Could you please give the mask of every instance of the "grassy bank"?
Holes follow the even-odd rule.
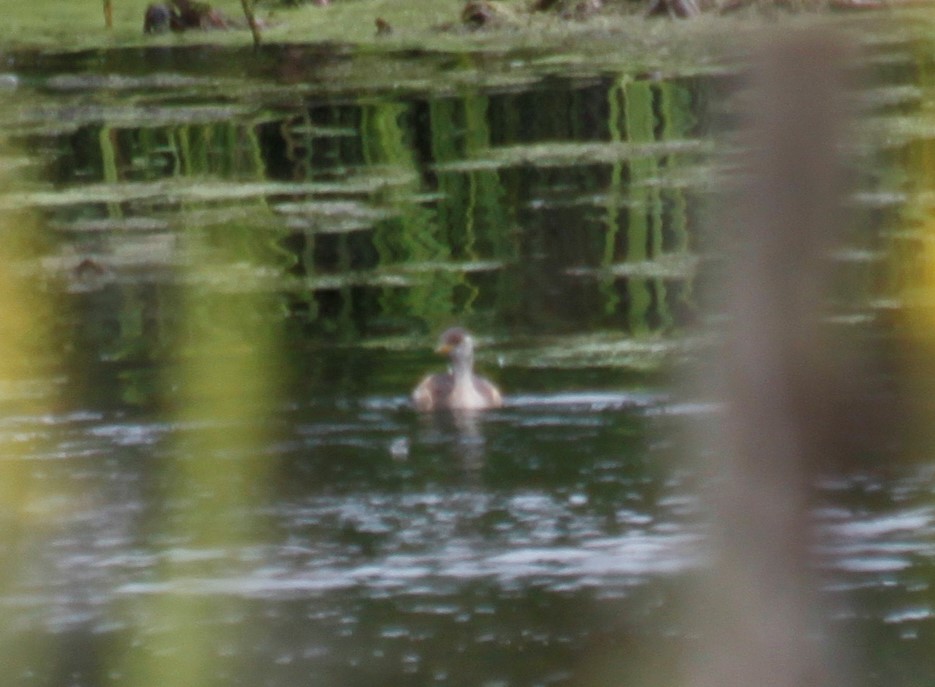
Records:
[[[289,8],[270,1],[258,3],[257,16],[268,24],[263,31],[263,42],[274,43],[341,42],[377,47],[441,49],[551,47],[564,51],[571,47],[597,55],[612,51],[653,58],[647,61],[656,62],[668,52],[697,49],[702,44],[721,44],[741,27],[762,24],[764,15],[754,12],[736,16],[705,16],[688,21],[642,18],[639,4],[626,0],[609,0],[604,8],[586,19],[565,20],[556,13],[530,12],[528,0],[504,0],[496,4],[503,14],[484,30],[470,30],[459,23],[464,0],[334,0],[330,6],[322,7],[306,4]],[[142,31],[144,10],[151,0],[113,0],[113,28],[105,29],[102,0],[34,0],[16,3],[8,1],[0,28],[0,50],[31,48],[59,50],[156,45],[187,45],[208,43],[226,45],[251,44],[252,38],[247,29],[147,36]],[[766,13],[767,22],[838,21],[842,15],[814,14],[801,15]],[[212,5],[237,21],[243,18],[240,0],[213,0]],[[375,23],[379,17],[393,29],[388,35],[377,35]]]
[[[311,4],[289,7],[270,2],[258,3],[256,15],[268,25],[263,30],[264,42],[308,42],[333,41],[365,44],[377,40],[375,21],[379,16],[393,28],[389,35],[379,37],[381,42],[424,43],[446,38],[446,34],[453,40],[461,40],[468,32],[459,27],[459,18],[464,2],[456,0],[337,0],[328,7],[319,7]],[[251,43],[250,33],[245,29],[225,31],[189,31],[182,35],[146,36],[142,31],[144,11],[151,0],[113,0],[113,29],[105,29],[102,0],[82,0],[78,2],[63,2],[59,0],[34,0],[27,3],[7,3],[4,22],[0,23],[0,45],[7,49],[30,47],[70,49],[131,45],[213,43],[224,44]],[[552,23],[557,30],[563,22],[543,15],[535,17],[526,12],[524,0],[501,2],[508,16],[516,16],[506,29],[513,34],[533,22],[540,29]],[[213,0],[211,4],[232,19],[243,20],[240,0]],[[444,25],[453,25],[454,31],[439,30]]]

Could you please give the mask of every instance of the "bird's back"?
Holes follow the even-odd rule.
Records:
[[[428,411],[446,408],[451,409],[480,409],[500,407],[503,403],[499,390],[489,381],[476,375],[471,375],[471,386],[456,385],[454,376],[450,373],[429,375],[416,387],[412,394],[412,400],[417,410]]]
[[[418,411],[430,411],[438,408],[447,407],[448,400],[454,387],[453,375],[447,373],[443,374],[435,374],[425,377],[417,386],[412,393],[412,401]]]

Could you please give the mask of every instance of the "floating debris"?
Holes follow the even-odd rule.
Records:
[[[403,436],[394,439],[389,445],[389,450],[391,457],[397,460],[404,460],[409,457],[410,447],[410,442],[408,438]]]

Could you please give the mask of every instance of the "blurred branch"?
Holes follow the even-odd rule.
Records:
[[[246,20],[251,31],[253,38],[254,46],[256,47],[260,46],[262,38],[260,28],[256,19],[253,7],[253,0],[241,0],[241,2]]]
[[[838,149],[842,138],[843,92],[839,71],[843,52],[833,39],[821,32],[806,32],[769,42],[751,73],[738,163],[736,197],[722,223],[727,231],[728,274],[721,303],[729,316],[724,343],[708,366],[703,389],[716,392],[726,408],[705,443],[715,541],[716,567],[701,596],[707,605],[697,609],[702,647],[688,682],[694,687],[802,687],[835,683],[814,575],[811,490],[816,471],[833,463],[842,450],[841,438],[847,431],[837,404],[847,394],[848,376],[859,376],[860,370],[843,370],[840,344],[829,337],[824,310],[831,277],[827,256],[840,228],[842,177]]]

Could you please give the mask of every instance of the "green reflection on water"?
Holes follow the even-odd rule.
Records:
[[[691,81],[652,81],[627,75],[583,84],[492,94],[478,88],[417,98],[369,94],[357,100],[299,97],[289,85],[239,83],[224,111],[213,102],[179,104],[180,115],[194,108],[204,116],[170,125],[146,119],[148,108],[136,107],[136,125],[126,104],[139,102],[138,85],[107,77],[93,81],[98,89],[116,84],[97,110],[82,110],[91,119],[78,125],[76,153],[83,155],[81,140],[93,134],[99,157],[75,160],[88,182],[2,196],[0,207],[44,206],[64,228],[75,227],[104,208],[113,228],[163,224],[166,251],[151,251],[141,242],[136,267],[173,271],[178,258],[170,244],[182,229],[244,220],[251,228],[228,233],[259,246],[251,232],[267,232],[269,245],[242,287],[278,290],[290,318],[306,336],[345,344],[387,334],[423,336],[457,320],[500,335],[521,331],[579,331],[593,327],[622,329],[629,336],[677,332],[689,310],[694,272],[691,261],[669,261],[670,256],[689,256],[692,191],[671,177],[703,156],[708,147],[697,138],[698,83]],[[90,257],[115,270],[112,281],[122,281],[121,260],[135,240],[104,232],[111,245],[90,248]],[[311,69],[319,55],[292,48],[263,55],[267,70]],[[214,288],[233,288],[246,272],[211,277]],[[179,77],[176,83],[190,101],[192,85]],[[25,117],[32,132],[44,127],[35,117]],[[148,104],[163,112],[159,97],[149,96]],[[169,96],[173,81],[165,76],[160,82]],[[93,112],[100,112],[105,124],[93,125]],[[221,120],[208,122],[213,107]]]
[[[141,576],[143,589],[115,603],[123,627],[110,636],[121,674],[133,684],[210,684],[247,661],[254,628],[242,594],[215,588],[258,565],[252,544],[269,539],[262,514],[277,464],[267,456],[278,405],[297,403],[308,416],[292,458],[306,481],[290,487],[301,495],[329,490],[463,488],[468,477],[477,489],[555,489],[560,507],[571,490],[613,519],[632,472],[638,473],[643,421],[598,414],[600,442],[568,452],[553,449],[569,431],[561,405],[550,429],[513,434],[495,420],[490,440],[503,436],[489,465],[465,467],[445,459],[454,428],[419,420],[409,464],[392,463],[385,444],[417,425],[405,409],[367,410],[375,395],[402,399],[421,374],[439,364],[428,356],[433,332],[453,320],[465,320],[479,332],[481,365],[500,365],[513,393],[638,386],[677,348],[679,318],[668,310],[668,283],[693,280],[688,260],[654,273],[668,247],[682,257],[689,242],[667,243],[666,232],[687,236],[690,195],[681,189],[671,194],[682,207],[671,228],[665,211],[669,190],[657,189],[661,161],[699,154],[689,124],[694,103],[682,84],[660,85],[617,76],[501,94],[468,87],[458,94],[368,94],[340,100],[297,94],[290,88],[236,92],[263,101],[262,115],[246,116],[250,106],[205,107],[197,112],[218,114],[208,122],[166,105],[155,122],[127,105],[119,88],[107,93],[100,118],[90,112],[64,136],[57,120],[34,127],[68,152],[54,184],[4,192],[0,206],[41,209],[56,234],[48,259],[33,271],[62,280],[74,307],[75,361],[123,365],[117,389],[96,390],[161,416],[171,428],[170,457],[154,469],[167,480],[143,545],[154,557]],[[590,480],[589,461],[600,463],[601,480]],[[533,408],[526,418],[531,427],[543,419]],[[616,450],[634,459],[622,471]],[[354,473],[347,485],[329,474]],[[488,655],[480,641],[471,651]]]

